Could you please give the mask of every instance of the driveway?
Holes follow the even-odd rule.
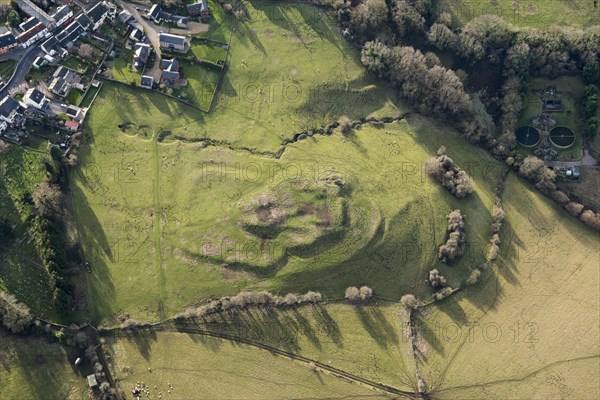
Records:
[[[159,26],[143,18],[138,10],[136,10],[136,7],[128,3],[126,3],[120,0],[116,0],[118,4],[125,9],[130,12],[137,22],[143,27],[148,38],[154,49],[156,55],[154,64],[151,68],[146,70],[145,74],[152,76],[156,79],[160,79],[160,67],[161,55],[160,44],[158,36],[158,33],[163,32],[168,32],[168,29]]]

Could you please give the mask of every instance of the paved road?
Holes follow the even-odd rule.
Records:
[[[554,168],[567,168],[575,166],[587,167],[598,166],[598,161],[590,154],[588,149],[584,148],[584,154],[581,160],[569,162],[563,161],[550,161],[546,162],[547,165]]]
[[[24,80],[25,76],[29,71],[33,62],[38,55],[41,51],[41,43],[39,43],[22,52],[18,63],[12,76],[6,84],[0,91],[0,98],[4,98],[7,94],[8,95],[11,89],[16,87],[20,85]]]

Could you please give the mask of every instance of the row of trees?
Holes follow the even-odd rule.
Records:
[[[316,304],[324,301],[321,293],[314,291],[309,291],[304,294],[295,294],[291,293],[284,296],[278,296],[266,291],[244,291],[233,296],[220,298],[201,305],[187,308],[185,311],[177,315],[176,318],[191,318],[202,317],[206,315],[229,311],[245,309],[249,307],[292,307],[304,304]],[[139,324],[135,321],[129,320],[125,320],[123,325],[130,327]]]
[[[374,293],[372,289],[367,286],[363,286],[359,288],[352,286],[345,289],[345,299],[355,302],[358,301],[366,301],[372,298]]]
[[[465,215],[458,209],[451,212],[447,215],[448,220],[447,235],[447,241],[438,248],[438,257],[442,263],[450,263],[461,257],[464,253],[466,246]]]
[[[599,93],[597,84],[598,84],[600,76],[599,66],[598,62],[594,60],[587,63],[584,68],[582,77],[586,86],[582,100],[583,116],[585,119],[585,128],[586,136],[591,140],[597,133],[599,125],[597,116],[599,104]]]

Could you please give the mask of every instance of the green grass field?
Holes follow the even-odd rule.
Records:
[[[230,16],[226,14],[222,7],[216,1],[210,0],[206,3],[211,11],[211,18],[205,22],[209,24],[209,29],[207,32],[203,32],[197,35],[197,36],[220,42],[227,43],[231,37],[232,27],[232,21]]]
[[[408,292],[429,295],[422,278],[436,262],[436,246],[444,241],[447,213],[457,207],[467,210],[471,251],[458,265],[466,267],[483,261],[481,244],[487,241],[492,196],[491,187],[499,166],[481,151],[471,149],[463,140],[421,119],[361,129],[350,135],[315,136],[289,146],[280,159],[196,143],[173,141],[174,136],[195,130],[202,122],[202,114],[158,95],[106,83],[90,113],[85,133],[89,141],[81,155],[82,163],[73,180],[73,190],[84,250],[93,265],[92,286],[97,320],[113,321],[117,313],[128,312],[135,318],[155,320],[173,314],[187,304],[212,296],[232,294],[243,288],[266,288],[281,293],[316,289],[331,297],[340,297],[346,286],[367,283],[384,296],[397,298]],[[462,167],[473,170],[476,194],[466,201],[458,201],[420,172],[422,163],[441,143],[445,143],[449,152]],[[463,279],[467,269],[441,266],[453,285]],[[259,203],[266,201],[270,204],[266,213]],[[337,178],[343,182],[342,188],[334,183]],[[164,116],[179,115],[176,120]]]
[[[502,248],[500,262],[484,275],[478,285],[467,289],[460,295],[432,308],[430,313],[422,316],[422,346],[425,350],[425,378],[437,399],[485,398],[494,399],[517,398],[587,398],[600,387],[598,376],[584,372],[598,370],[600,357],[599,337],[598,237],[554,204],[513,176],[509,176],[503,198],[509,221],[501,230]]]
[[[141,74],[138,72],[132,69],[131,64],[132,60],[133,52],[122,47],[118,52],[118,57],[111,61],[105,63],[106,66],[111,70],[112,78],[129,84],[129,83],[134,82],[139,86],[141,79]]]
[[[0,77],[7,79],[11,76],[16,66],[16,62],[12,60],[8,60],[0,62]]]
[[[276,152],[283,140],[300,131],[322,127],[336,121],[343,113],[354,119],[371,115],[395,115],[402,113],[392,103],[395,98],[394,91],[378,85],[366,73],[360,61],[358,52],[350,49],[336,28],[335,16],[330,12],[303,4],[263,3],[243,2],[249,19],[238,24],[231,41],[229,68],[224,80],[215,109],[199,129],[188,133],[189,137],[205,137],[260,151]],[[223,16],[227,21],[230,16]]]
[[[159,333],[153,336],[148,335],[130,339],[126,338],[108,339],[107,343],[117,370],[121,387],[128,393],[139,382],[144,382],[150,391],[149,398],[156,399],[160,391],[165,398],[180,399],[263,399],[267,398],[288,399],[309,398],[314,399],[351,398],[362,399],[389,398],[383,394],[319,371],[312,371],[308,365],[271,354],[266,351],[224,340],[201,336],[178,333]]]
[[[594,8],[593,1],[583,0],[529,0],[521,1],[499,0],[495,1],[485,0],[468,1],[464,0],[436,0],[436,7],[452,14],[458,23],[463,24],[474,18],[486,14],[497,15],[516,26],[544,29],[553,26],[567,26],[583,28],[598,24],[600,20],[600,8]]]

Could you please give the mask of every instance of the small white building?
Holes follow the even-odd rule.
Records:
[[[23,98],[24,103],[28,106],[31,106],[37,109],[43,109],[47,105],[49,101],[42,92],[35,88],[30,88],[25,94]]]

